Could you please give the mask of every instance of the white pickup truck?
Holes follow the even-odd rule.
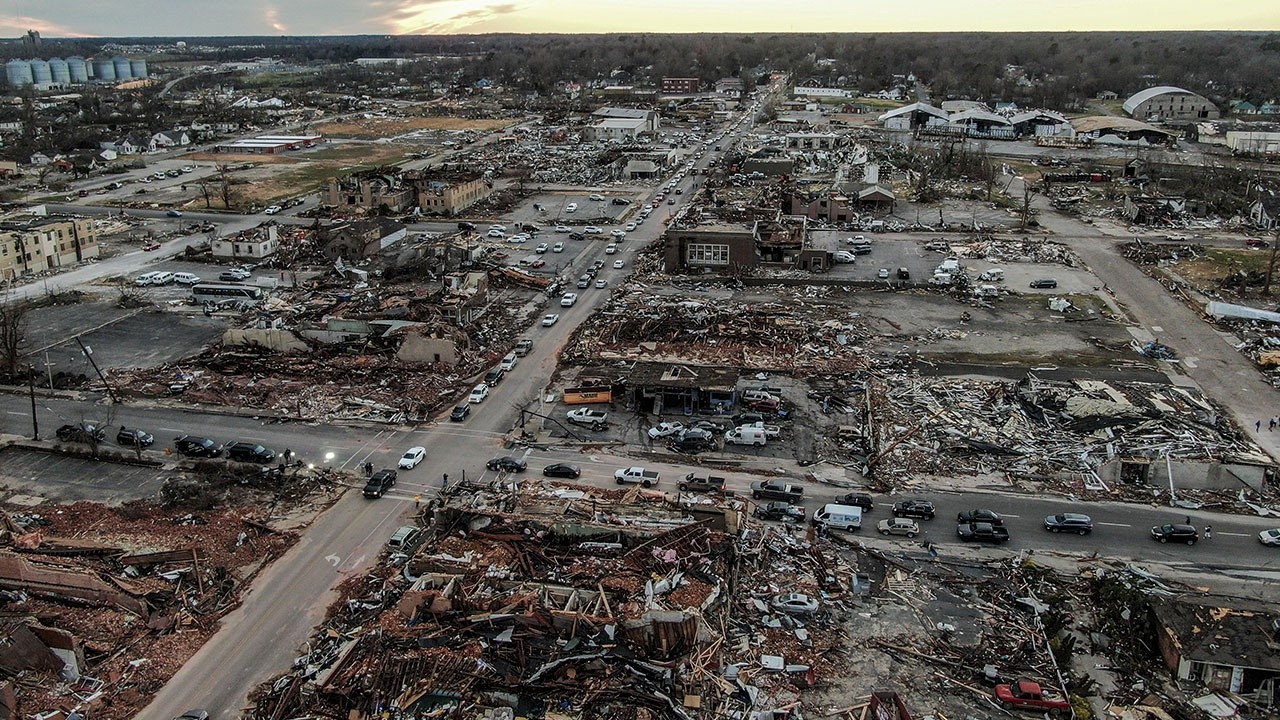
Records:
[[[658,485],[660,478],[660,473],[656,470],[648,470],[644,467],[634,466],[629,468],[618,469],[614,474],[615,480],[618,484],[632,483],[633,484],[639,484],[646,488]]]
[[[567,413],[567,419],[571,422],[576,424],[596,426],[604,425],[607,421],[608,413],[603,411],[595,410],[587,408],[579,408],[581,409],[572,410]]]
[[[780,438],[781,433],[781,426],[770,424],[766,424],[762,422],[756,422],[740,426],[740,428],[749,428],[762,430],[767,438],[772,439]]]

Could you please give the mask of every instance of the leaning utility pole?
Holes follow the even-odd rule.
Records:
[[[28,371],[29,393],[31,408],[31,415],[33,427],[33,441],[39,441],[39,433],[37,411],[34,387],[34,376],[35,370],[34,366],[29,366]]]
[[[93,367],[106,388],[107,392],[113,403],[119,403],[119,400],[115,394],[112,387],[101,371],[93,357],[91,348],[84,345],[79,336],[75,336],[75,339],[82,351]]]

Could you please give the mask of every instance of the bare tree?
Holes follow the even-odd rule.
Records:
[[[1032,184],[1024,180],[1022,205],[1020,213],[1020,225],[1023,232],[1027,230],[1030,222],[1032,213],[1031,202],[1035,194]]]
[[[219,186],[219,193],[224,209],[231,210],[234,197],[231,180],[229,166],[224,163],[220,163],[216,165],[217,179]]]
[[[198,187],[203,197],[207,209],[211,208],[211,189],[208,180],[203,175],[198,181]]]
[[[17,377],[20,360],[19,349],[25,335],[27,313],[31,307],[26,303],[17,301],[0,304],[0,365],[3,369],[6,377],[11,381]]]

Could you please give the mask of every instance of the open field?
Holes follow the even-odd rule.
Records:
[[[248,182],[235,185],[235,191],[242,202],[249,201],[264,205],[314,190],[329,177],[336,176],[402,161],[420,147],[400,144],[360,143],[333,144],[304,154],[268,155],[251,155],[207,154],[191,157],[197,160],[215,161],[233,164],[252,163],[260,166],[249,170],[235,172],[235,177]]]
[[[373,118],[337,121],[318,125],[313,130],[328,137],[363,139],[374,139],[394,136],[406,133],[425,130],[464,131],[470,130],[484,132],[502,129],[514,123],[510,119],[471,119],[442,116],[412,116],[399,118]]]

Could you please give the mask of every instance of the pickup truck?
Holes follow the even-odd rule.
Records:
[[[781,437],[781,426],[770,424],[766,424],[762,422],[756,422],[739,426],[739,429],[744,428],[750,428],[763,430],[767,438],[774,439]]]
[[[515,346],[513,352],[520,357],[524,357],[528,355],[532,349],[533,343],[531,339],[521,339]]]
[[[608,414],[607,412],[585,408],[581,408],[576,410],[572,410],[567,413],[567,419],[572,423],[584,425],[590,425],[594,427],[603,426],[607,421]]]
[[[659,471],[653,470],[648,470],[643,467],[634,466],[629,468],[618,469],[614,474],[615,481],[619,484],[632,483],[637,483],[646,488],[658,485],[660,479],[660,475]]]
[[[679,482],[678,487],[680,491],[697,492],[723,492],[726,478],[695,472],[691,472],[685,476],[683,480]]]
[[[1040,684],[1029,680],[1021,679],[1012,684],[998,684],[994,689],[995,699],[1005,707],[1043,712],[1047,712],[1053,717],[1070,712],[1070,702],[1065,698],[1056,694],[1046,693]]]
[[[982,522],[960,523],[957,528],[957,534],[962,541],[976,541],[992,543],[1003,543],[1009,540],[1009,531],[1004,527]]]
[[[776,481],[758,481],[752,483],[752,495],[753,499],[781,500],[794,504],[800,502],[803,498],[803,486],[787,484]]]

